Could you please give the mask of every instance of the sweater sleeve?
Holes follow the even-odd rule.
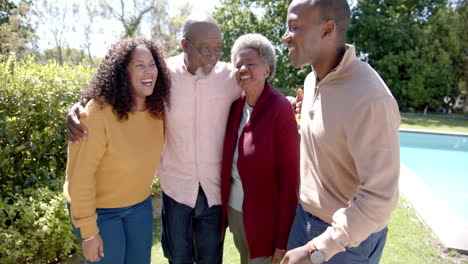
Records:
[[[391,213],[395,207],[398,200],[398,188],[400,157],[399,152],[399,126],[400,118],[398,108],[393,98],[389,97],[384,97],[364,106],[360,106],[357,111],[352,112],[357,117],[348,121],[346,132],[348,148],[353,159],[358,173],[359,181],[355,197],[350,201],[348,207],[337,210],[333,215],[333,221],[330,227],[321,235],[312,240],[316,248],[324,253],[327,261],[338,252],[344,251],[346,247],[356,247],[371,234],[378,231],[387,224]]]
[[[283,105],[278,124],[277,133],[275,136],[276,144],[276,172],[279,183],[279,214],[278,237],[276,244],[276,248],[285,250],[287,245],[290,229],[295,216],[295,212],[298,204],[299,174],[299,137],[297,125],[295,118],[294,112],[290,104],[286,101]]]
[[[82,119],[82,124],[88,129],[88,139],[77,144],[69,143],[68,152],[69,166],[73,166],[67,169],[69,180],[69,193],[71,201],[71,213],[73,224],[80,229],[82,239],[86,239],[98,233],[96,207],[96,173],[97,169],[106,149],[107,142],[106,138],[105,123],[103,112],[98,105],[91,100],[86,109],[88,116]]]

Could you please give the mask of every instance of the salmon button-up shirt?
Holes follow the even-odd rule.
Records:
[[[184,62],[184,56],[182,54],[167,59],[167,65],[172,82],[170,108],[166,114],[165,127],[165,143],[159,168],[157,172],[161,186],[166,195],[180,203],[185,204],[193,208],[196,202],[199,186],[204,190],[209,206],[221,204],[220,183],[220,171],[225,130],[231,105],[241,94],[241,90],[235,79],[232,65],[224,62],[218,62],[206,78],[200,78],[188,72]]]

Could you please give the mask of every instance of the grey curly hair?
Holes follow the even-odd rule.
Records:
[[[239,37],[235,42],[231,50],[231,60],[232,64],[235,64],[235,60],[242,49],[252,48],[258,51],[260,56],[264,61],[270,68],[270,73],[267,79],[270,82],[273,78],[275,73],[276,67],[276,58],[275,49],[272,43],[264,36],[260,34],[256,33],[252,33],[250,34],[246,34]]]

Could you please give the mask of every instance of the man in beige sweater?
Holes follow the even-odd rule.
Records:
[[[359,60],[356,56],[354,46],[345,44],[346,33],[350,20],[350,10],[346,0],[294,0],[289,6],[287,20],[288,29],[282,38],[288,47],[293,66],[312,65],[313,71],[305,79],[301,116],[301,177],[300,202],[288,242],[288,252],[282,262],[288,264],[311,263],[378,263],[381,257],[387,234],[387,222],[398,200],[399,154],[399,136],[398,131],[400,118],[397,104],[391,93],[379,75],[366,63]]]

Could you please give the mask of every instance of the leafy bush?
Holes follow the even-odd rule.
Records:
[[[79,92],[88,81],[95,69],[81,66],[72,67],[67,65],[61,66],[56,63],[41,65],[35,64],[33,57],[18,62],[13,55],[0,62],[0,263],[20,263],[25,262],[44,263],[52,261],[68,253],[76,246],[74,241],[61,191],[66,163],[66,143],[64,119],[68,108],[77,100]]]
[[[7,61],[0,63],[0,128],[0,190],[2,195],[19,193],[22,189],[45,184],[58,177],[63,177],[63,173],[66,163],[66,145],[64,119],[66,111],[77,98],[79,92],[90,77],[93,69],[82,67],[61,66],[55,63],[40,65],[34,64],[32,58],[25,61],[17,62],[15,57],[9,57]]]
[[[71,229],[65,202],[61,193],[56,191],[53,191],[46,187],[33,190],[29,195],[15,195],[13,204],[7,200],[0,198],[0,205],[3,209],[0,213],[0,263],[47,263],[61,259],[65,257],[78,247],[78,243]],[[63,180],[55,180],[57,186],[63,182]]]

